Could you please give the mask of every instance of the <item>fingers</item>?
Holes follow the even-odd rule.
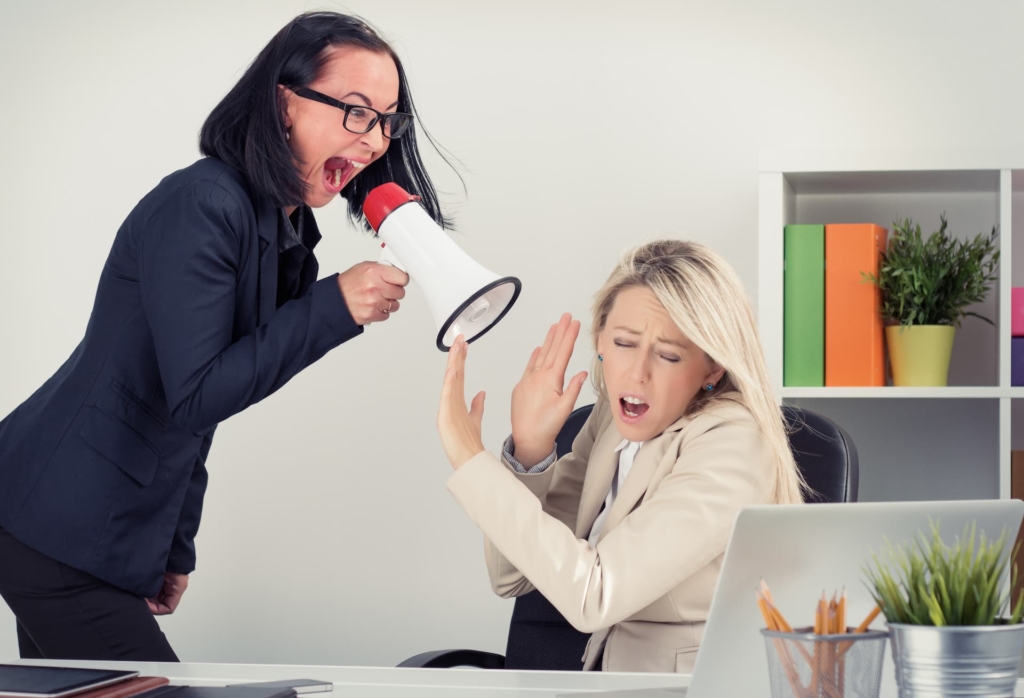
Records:
[[[575,343],[578,337],[580,329],[580,322],[576,320],[572,320],[568,325],[564,333],[561,337],[561,341],[554,351],[555,359],[553,363],[554,367],[558,368],[560,372],[564,373],[573,352]]]
[[[577,374],[571,379],[569,384],[563,394],[562,399],[572,405],[574,405],[579,396],[588,374],[585,370]]]
[[[399,301],[405,297],[406,292],[403,286],[408,283],[409,278],[407,274],[391,266],[378,264],[379,282],[374,289],[380,296],[380,304],[377,309],[380,315],[378,322],[386,320],[393,314],[398,311],[401,305]],[[401,278],[396,278],[396,273]]]
[[[480,391],[473,399],[471,403],[471,407],[469,412],[469,416],[475,427],[478,430],[482,428],[482,420],[484,409],[484,405],[486,396],[484,391]]]
[[[551,367],[553,360],[552,353],[559,344],[561,335],[571,319],[571,315],[568,313],[563,314],[558,323],[553,324],[548,332],[535,366],[536,369]]]
[[[398,311],[400,307],[400,303],[395,300],[382,299],[378,304],[377,311],[380,317],[374,322],[380,322],[386,320],[392,314]]]
[[[568,362],[568,356],[571,356],[573,346],[579,330],[579,321],[573,321],[570,313],[564,313],[558,322],[550,328],[539,356],[534,367],[538,369],[560,366],[562,371]],[[568,354],[563,346],[568,335],[569,341]]]
[[[557,325],[552,341],[552,345],[545,357],[544,368],[551,368],[555,366],[558,359],[560,348],[572,323],[570,313],[564,313]]]
[[[379,291],[383,298],[391,300],[402,300],[406,294],[405,289],[401,286],[396,285],[385,282],[382,281]]]
[[[404,272],[388,265],[371,262],[363,262],[338,275],[338,285],[353,319],[360,325],[387,320],[400,306],[399,301],[404,298],[406,291],[404,287],[409,281],[408,275]]]
[[[544,342],[540,348],[534,365],[532,370],[536,370],[543,367],[547,356],[553,343],[554,336],[557,329],[557,323],[552,325],[549,329]]]
[[[538,357],[543,347],[535,347],[527,363],[522,377],[525,378],[535,370],[537,363]]]
[[[378,272],[381,279],[384,283],[398,287],[405,287],[409,282],[410,278],[407,273],[391,265],[377,263],[374,265]],[[400,298],[403,296],[388,296],[395,298]]]
[[[441,398],[441,409],[465,410],[464,386],[465,344],[463,335],[459,335],[453,343],[448,353],[446,369]]]

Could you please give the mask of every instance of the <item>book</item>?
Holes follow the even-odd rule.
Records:
[[[169,683],[168,678],[151,676],[139,676],[118,683],[93,689],[76,694],[74,698],[130,698],[146,692]]]
[[[1013,336],[1011,339],[1011,386],[1024,386],[1024,337]]]
[[[296,698],[296,693],[293,688],[278,686],[261,687],[236,685],[218,686],[196,686],[170,684],[154,688],[141,698]]]
[[[878,275],[881,255],[886,247],[888,231],[876,224],[827,224],[825,228],[825,386],[882,386],[886,384],[883,323],[881,315],[881,293],[877,286],[864,279],[863,273]]]
[[[788,386],[801,386],[820,387],[825,385],[825,225],[785,225],[784,232],[784,294],[783,333],[784,340],[783,367],[783,385]]]
[[[0,697],[25,698],[65,698],[69,696],[76,697],[94,692],[118,691],[124,683],[138,676],[138,671],[125,669],[105,669],[9,664],[0,664]]]
[[[1024,287],[1013,287],[1011,290],[1011,336],[1016,337],[1024,336]]]
[[[1014,449],[1011,453],[1011,499],[1024,500],[1024,451]],[[1024,576],[1024,527],[1023,525],[1016,538],[1017,543],[1021,544],[1014,561],[1020,571],[1020,575]],[[1017,585],[1012,591],[1011,609],[1015,603],[1021,589],[1024,585],[1024,579],[1018,579]]]

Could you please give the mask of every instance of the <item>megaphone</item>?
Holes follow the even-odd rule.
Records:
[[[439,329],[436,340],[437,349],[448,352],[457,335],[462,334],[469,343],[482,336],[506,315],[521,293],[521,281],[513,276],[500,277],[477,263],[460,249],[430,217],[418,202],[420,197],[410,194],[396,183],[386,183],[371,190],[364,201],[363,214],[381,241],[382,253],[380,261],[404,270],[424,291],[435,322]]]

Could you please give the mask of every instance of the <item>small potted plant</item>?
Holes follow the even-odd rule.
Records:
[[[972,240],[960,240],[947,235],[947,220],[942,213],[940,228],[924,239],[920,226],[909,219],[895,222],[887,246],[881,257],[878,276],[865,272],[865,279],[879,286],[882,298],[882,312],[894,386],[946,386],[955,331],[965,316],[974,316],[994,325],[991,320],[966,309],[985,299],[991,283],[997,278],[999,251],[995,248],[997,227],[989,235],[979,234]]]
[[[1024,589],[1011,609],[1010,591],[1016,585],[1017,569],[1013,564],[1011,580],[1007,580],[1006,569],[1016,550],[1008,550],[1006,530],[993,542],[982,533],[976,546],[975,525],[969,525],[951,547],[940,538],[938,525],[933,522],[931,541],[923,535],[912,545],[894,547],[886,541],[885,562],[872,553],[874,567],[865,566],[869,590],[887,620],[900,696],[933,695],[972,695],[1013,696],[1024,643]]]

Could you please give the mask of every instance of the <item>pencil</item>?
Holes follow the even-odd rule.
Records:
[[[870,624],[874,621],[881,611],[880,607],[876,606],[862,622],[855,631],[857,633],[865,632]]]
[[[815,639],[814,644],[814,662],[812,671],[811,686],[811,694],[814,696],[819,696],[821,692],[820,686],[821,682],[821,675],[823,667],[822,648],[821,643]],[[814,632],[815,636],[821,635],[826,632],[825,605],[825,593],[823,589],[821,600],[817,602],[815,610],[815,617]]]
[[[837,623],[838,627],[838,633],[843,634],[847,633],[846,620],[846,593],[844,589],[838,603],[838,607],[837,611],[838,615]]]
[[[836,646],[834,642],[830,641],[826,643],[826,659],[827,677],[826,679],[830,694],[835,695],[836,691],[835,687],[837,682]],[[829,635],[838,634],[838,604],[835,592],[829,603],[828,611],[829,617]]]
[[[839,694],[841,698],[845,695],[845,659],[841,650],[838,654],[838,669],[837,683]],[[844,587],[839,603],[838,613],[839,617],[838,622],[840,634],[847,634],[846,617],[846,593]],[[837,650],[842,649],[837,646]]]
[[[795,696],[802,696],[804,691],[791,656],[785,643],[781,638],[774,638],[774,644],[783,664],[784,671],[793,689]],[[766,588],[757,590],[757,602],[769,630],[776,631],[780,630],[779,621],[787,625],[779,612],[771,606],[765,595]]]
[[[873,609],[857,628],[854,631],[855,634],[866,632],[867,628],[875,619],[882,610],[876,605]],[[852,642],[847,641],[842,643],[841,642],[840,656],[843,656],[849,649],[852,645]]]

